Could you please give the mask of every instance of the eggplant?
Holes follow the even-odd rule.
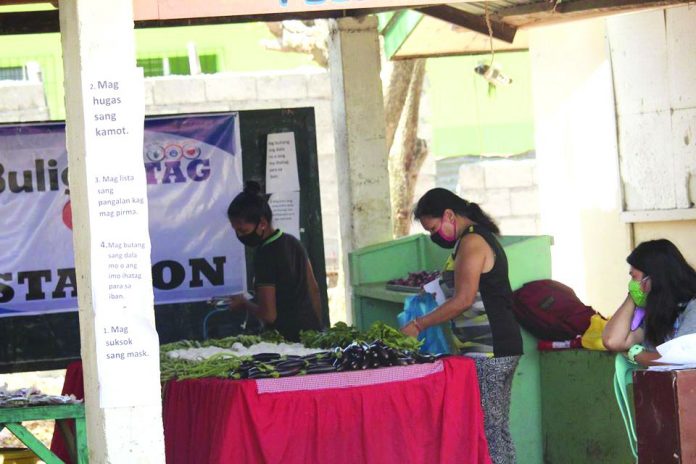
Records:
[[[299,365],[301,366],[289,367],[277,370],[277,371],[280,377],[284,377],[295,376],[301,373],[299,372],[304,370],[304,365]]]
[[[277,360],[281,358],[281,355],[277,353],[260,353],[252,356],[253,361],[260,362],[268,362]]]
[[[391,348],[386,348],[385,351],[386,351],[388,356],[391,363],[397,363],[397,362],[399,358],[399,354],[395,349]]]
[[[431,363],[435,361],[435,359],[432,355],[424,353],[420,353],[416,352],[411,356],[419,363]]]
[[[361,365],[363,362],[365,358],[364,354],[365,353],[352,351],[348,354],[347,358],[351,364],[355,363],[359,365]]]
[[[270,378],[272,377],[271,372],[259,370],[258,368],[253,368],[249,370],[248,374],[248,378],[251,379],[261,379]]]
[[[296,368],[302,368],[306,367],[308,363],[302,359],[294,359],[292,360],[286,360],[275,364],[275,368],[279,371],[284,370]]]
[[[388,346],[380,339],[376,339],[378,340],[373,341],[371,345],[373,347],[385,348]]]
[[[383,365],[385,364],[389,364],[390,359],[390,355],[385,347],[377,346],[375,349],[378,355],[378,357],[380,361]]]
[[[307,374],[316,374],[325,373],[336,372],[336,369],[332,366],[310,366],[306,371]]]
[[[315,366],[333,366],[334,364],[334,360],[330,359],[321,359],[308,363],[309,368],[310,367]]]
[[[334,364],[334,369],[335,367],[336,372],[341,372],[345,371],[349,369],[349,363],[343,362],[338,362]],[[339,361],[341,360],[337,360],[335,361]]]
[[[308,362],[308,363],[312,363],[320,360],[329,359],[329,360],[333,357],[327,352],[318,352],[320,353],[316,353],[308,355],[302,357],[302,359]]]
[[[365,348],[362,344],[357,342],[353,342],[344,349],[344,352],[355,355],[355,354],[364,355]]]

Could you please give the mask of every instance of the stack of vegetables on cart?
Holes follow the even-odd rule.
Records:
[[[420,271],[418,272],[409,272],[408,275],[402,278],[390,279],[386,284],[387,289],[399,291],[405,291],[409,292],[418,291],[426,284],[440,277],[440,271]]]
[[[7,384],[0,385],[0,408],[9,408],[52,405],[80,403],[83,400],[79,400],[73,395],[48,395],[33,387],[14,390],[8,389]],[[0,462],[2,462],[1,455]]]
[[[285,341],[281,335],[274,331],[255,335],[240,335],[219,339],[200,341],[182,341],[161,346],[161,381],[209,377],[236,379],[246,379],[275,378],[301,375],[348,371],[433,362],[440,357],[419,352],[420,342],[381,322],[375,322],[365,333],[340,321],[327,331],[302,331],[300,344]]]

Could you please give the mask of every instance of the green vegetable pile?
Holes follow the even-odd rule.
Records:
[[[311,331],[302,331],[300,335],[301,341],[303,345],[309,348],[328,349],[337,347],[344,348],[354,342],[372,343],[377,340],[381,340],[388,347],[400,350],[417,351],[420,347],[422,343],[414,338],[406,336],[396,329],[379,321],[372,324],[366,332],[362,332],[357,329],[342,322],[339,322],[329,329],[323,332]]]
[[[160,346],[160,373],[161,383],[173,379],[181,380],[206,377],[233,378],[244,362],[252,359],[247,356],[242,357],[224,353],[220,353],[201,361],[195,361],[173,358],[167,355],[171,351],[190,348],[198,348],[214,346],[221,348],[229,348],[236,343],[240,343],[246,347],[262,342],[279,343],[286,341],[277,331],[268,331],[258,335],[250,335],[244,334],[218,339],[212,339],[201,341],[184,340]]]
[[[405,336],[397,330],[381,322],[374,323],[365,333],[351,326],[340,322],[324,332],[304,331],[300,334],[302,344],[308,348],[325,349],[326,352],[302,356],[267,353],[250,356],[237,356],[227,353],[218,353],[204,360],[195,361],[171,358],[168,354],[172,350],[209,347],[229,348],[235,343],[240,343],[246,347],[262,342],[281,343],[286,341],[277,331],[267,332],[260,335],[239,335],[225,338],[202,341],[185,340],[161,346],[160,367],[162,383],[174,379],[181,380],[208,377],[237,379],[252,378],[271,378],[369,368],[390,365],[406,365],[407,358],[415,362],[432,362],[431,358],[416,356],[421,342]],[[346,363],[346,359],[343,355],[346,348],[352,346],[346,353],[352,353],[357,345],[363,346],[362,351],[369,351],[367,345],[375,343],[392,355],[391,363],[369,363],[363,359],[351,358],[352,364]]]
[[[184,340],[163,345],[159,348],[161,353],[167,353],[174,350],[190,348],[199,348],[212,346],[222,348],[229,348],[236,343],[240,343],[246,347],[262,342],[277,343],[287,342],[281,334],[275,330],[264,332],[259,335],[252,335],[244,334],[218,339],[210,339],[202,341]]]
[[[242,363],[251,358],[233,356],[223,353],[212,356],[202,361],[194,361],[171,358],[163,351],[160,358],[160,373],[161,383],[173,379],[183,380],[188,379],[209,377],[226,378],[233,378],[235,373]]]

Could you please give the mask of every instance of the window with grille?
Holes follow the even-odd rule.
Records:
[[[143,68],[145,77],[161,76],[165,75],[164,74],[163,58],[145,58],[136,60],[137,66]]]
[[[25,70],[23,66],[13,66],[11,67],[0,67],[0,80],[26,80],[26,75]]]
[[[144,68],[144,77],[150,77],[172,75],[190,75],[191,73],[188,56],[169,56],[171,57],[142,58],[137,60],[137,66]],[[199,55],[199,60],[202,74],[210,74],[218,72],[218,57],[214,54],[207,54],[205,55]]]

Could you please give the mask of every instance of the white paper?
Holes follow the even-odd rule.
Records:
[[[126,310],[126,313],[100,316],[96,318],[96,335],[99,379],[100,403],[103,408],[158,404],[161,400],[160,390],[152,386],[152,377],[156,376],[158,385],[160,372],[159,355],[159,341],[153,320],[141,315],[136,311]],[[148,384],[144,383],[147,378]]]
[[[648,370],[655,371],[668,371],[679,370],[692,369],[696,369],[696,363],[691,364],[673,365],[664,365],[652,366],[648,367]]]
[[[266,180],[266,193],[289,192],[300,190],[298,173],[296,147],[294,133],[292,132],[284,132],[282,133],[268,134],[267,141]]]
[[[446,299],[443,291],[440,285],[439,281],[439,277],[425,284],[422,288],[427,292],[433,294],[435,298],[437,304],[440,305],[444,303]]]
[[[273,225],[284,232],[294,236],[300,240],[300,191],[284,192],[273,193],[268,201],[273,214]]]
[[[95,336],[100,405],[104,408],[155,405],[161,402],[159,384],[159,342],[154,322],[152,278],[151,273],[146,180],[142,162],[144,131],[144,85],[142,68],[133,73],[111,71],[87,76],[84,82],[85,137],[89,218],[90,223],[92,300],[95,317]]]
[[[657,351],[662,356],[654,361],[656,362],[675,365],[696,365],[696,334],[690,334],[675,338],[656,347]]]

